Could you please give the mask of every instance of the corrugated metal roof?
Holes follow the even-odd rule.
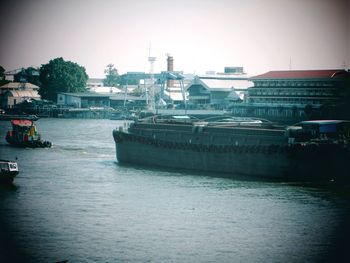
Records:
[[[209,79],[201,79],[201,81],[205,83],[210,89],[224,89],[231,90],[233,87],[232,81],[231,80],[227,80]]]
[[[95,92],[98,93],[107,93],[111,91],[113,92],[111,93],[120,93],[121,91],[121,89],[114,87],[108,87],[102,86],[104,87],[94,87],[90,88],[90,90]]]
[[[108,97],[112,94],[108,93],[101,93],[89,92],[85,92],[69,93],[61,92],[57,94],[59,94],[68,95],[66,96],[83,97]]]
[[[36,90],[11,90],[6,93],[8,94],[9,92],[12,96],[13,97],[20,97],[25,98],[23,97],[36,98],[40,98],[40,96]]]
[[[24,83],[24,88],[27,89],[39,89],[39,87],[30,83],[26,82],[28,83],[12,82],[10,82],[0,87],[2,89],[21,89],[23,86]]]
[[[341,69],[330,69],[328,70],[301,70],[279,71],[270,71],[266,73],[252,77],[251,79],[255,80],[256,79],[298,79],[319,78],[329,78],[336,77],[348,74],[350,73],[346,71]]]
[[[218,79],[201,79],[201,81],[205,83],[210,89],[225,89],[229,90],[233,88],[238,89],[245,89],[253,86],[253,82],[252,82],[248,80],[236,80]]]
[[[125,94],[121,93],[117,94],[115,94],[110,96],[110,100],[124,100],[125,98]],[[145,100],[145,98],[143,98],[135,96],[130,95],[126,95],[126,100],[130,100],[141,101]]]
[[[247,79],[233,79],[207,78],[201,79],[197,77],[191,83],[186,86],[186,90],[190,88],[193,85],[201,85],[205,88],[212,91],[229,91],[233,89],[237,89],[239,90],[246,89],[250,87],[254,86],[253,82]]]

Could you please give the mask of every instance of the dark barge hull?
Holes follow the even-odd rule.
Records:
[[[257,178],[308,181],[317,181],[342,180],[346,179],[344,173],[350,168],[348,164],[350,155],[346,149],[335,148],[338,146],[327,146],[309,147],[305,148],[301,147],[291,147],[287,145],[275,145],[255,147],[249,146],[232,146],[228,147],[211,145],[205,145],[186,143],[175,143],[171,141],[161,140],[127,133],[120,131],[114,130],[113,134],[116,144],[116,154],[118,162],[142,165],[175,168],[217,173],[222,173],[230,177],[240,177],[244,176]],[[347,168],[343,167],[347,164]]]

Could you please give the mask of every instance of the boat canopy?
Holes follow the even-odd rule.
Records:
[[[171,118],[183,120],[188,120],[191,118],[187,115],[174,115],[172,116],[171,117]]]
[[[346,122],[348,121],[338,120],[311,120],[307,121],[303,121],[299,123],[301,124],[308,125],[322,125],[333,124],[337,124],[345,122]]]
[[[33,121],[25,119],[14,119],[16,120],[11,120],[12,125],[26,127],[32,126],[33,125]]]
[[[310,121],[303,121],[296,125],[301,125],[303,129],[308,130],[315,130],[320,133],[342,133],[349,134],[350,132],[350,121],[342,120],[314,120]]]

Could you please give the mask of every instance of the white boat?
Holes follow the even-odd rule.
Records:
[[[3,160],[0,159],[0,182],[3,183],[12,183],[16,175],[19,173],[18,166],[17,162],[13,161]]]

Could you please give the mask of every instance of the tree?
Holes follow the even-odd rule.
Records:
[[[0,86],[1,86],[9,82],[9,80],[8,82],[5,78],[5,70],[1,65],[0,68]]]
[[[112,87],[116,87],[119,85],[120,79],[118,72],[118,71],[114,66],[113,64],[108,64],[107,67],[104,72],[106,74],[106,78],[103,81],[104,86]]]
[[[19,72],[14,75],[14,81],[17,82],[28,82],[32,84],[36,85],[40,87],[41,85],[39,78],[39,69],[32,67],[25,68],[27,69],[22,68],[22,71]]]
[[[130,94],[131,95],[140,97],[138,96],[140,96],[144,93],[143,89],[139,86],[134,89],[133,90]]]
[[[39,92],[43,99],[46,99],[56,101],[58,92],[82,92],[86,91],[86,85],[88,77],[85,68],[81,66],[76,63],[70,61],[66,61],[61,57],[49,61],[49,63],[41,66],[39,79],[41,83],[40,87]]]
[[[143,73],[125,73],[127,74],[120,75],[119,85],[138,85],[140,81],[140,79],[145,79],[145,74]]]

